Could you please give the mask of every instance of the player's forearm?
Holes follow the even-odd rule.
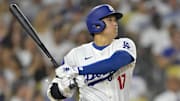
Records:
[[[114,53],[110,58],[102,60],[92,64],[85,66],[84,66],[81,68],[79,68],[79,73],[80,75],[93,74],[105,74],[109,72],[115,71],[124,66],[128,64],[129,64],[134,61],[134,59],[128,52],[122,51],[118,51]]]

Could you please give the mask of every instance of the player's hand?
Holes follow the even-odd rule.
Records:
[[[84,76],[80,75],[78,76],[77,76],[75,80],[79,88],[82,88],[87,85],[87,82]]]
[[[66,77],[67,78],[72,79],[76,77],[79,73],[78,68],[76,67],[71,67],[66,64],[63,65],[59,67],[55,70],[56,74],[57,77],[62,78]]]
[[[74,84],[74,80],[67,78],[64,77],[63,79],[58,78],[54,78],[52,82],[49,86],[47,92],[47,94],[49,98],[51,101],[55,101],[61,99],[65,99],[67,97],[72,97],[73,94],[75,90],[75,88],[73,88],[73,89],[69,87],[71,86],[69,85]]]

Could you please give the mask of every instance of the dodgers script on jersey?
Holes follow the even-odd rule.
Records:
[[[102,50],[99,50],[93,47],[93,42],[89,43],[83,45],[73,49],[70,53],[65,56],[64,61],[67,64],[73,67],[82,66],[94,63],[101,60],[106,59],[112,56],[112,54],[116,52],[116,51],[120,51],[122,50],[128,52],[135,60],[135,61],[126,66],[125,66],[121,68],[117,71],[115,72],[113,71],[109,73],[105,74],[84,75],[81,77],[85,77],[85,81],[80,81],[82,82],[86,82],[86,85],[79,87],[79,101],[129,101],[129,92],[133,70],[135,66],[136,58],[136,49],[135,45],[133,41],[127,38],[121,38],[119,39],[114,39],[111,44]]]

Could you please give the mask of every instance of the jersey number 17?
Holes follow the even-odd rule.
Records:
[[[119,81],[119,86],[121,90],[123,89],[125,84],[126,78],[126,74],[125,73],[123,74],[119,76],[118,76],[117,80]]]

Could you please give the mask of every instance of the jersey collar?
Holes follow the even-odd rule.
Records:
[[[108,46],[109,45],[102,46],[98,46],[93,42],[92,46],[96,49],[98,50],[102,50]]]

